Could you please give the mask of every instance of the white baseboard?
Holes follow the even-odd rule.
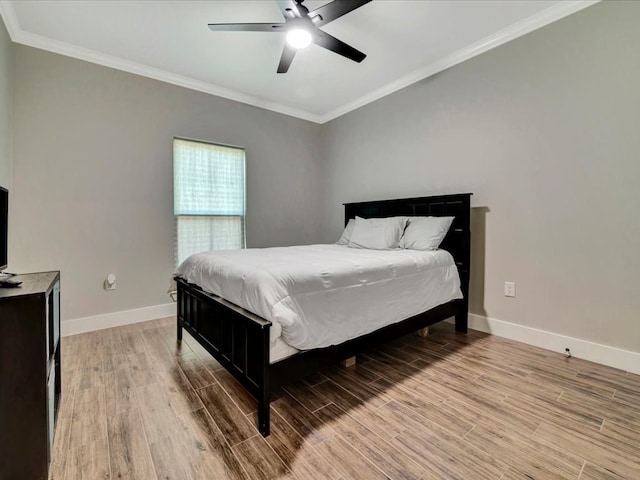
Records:
[[[640,374],[640,353],[625,350],[580,339],[473,314],[469,314],[469,328],[560,353],[564,353],[565,348],[570,348],[572,356],[627,371],[636,374]],[[165,304],[124,311],[69,320],[61,322],[61,336],[69,336],[119,326],[168,317],[176,314],[176,303]],[[453,323],[453,319],[448,320]]]
[[[573,357],[579,358],[630,372],[636,374],[640,374],[640,353],[625,350],[576,338],[550,332],[469,313],[469,328],[518,341],[527,344],[564,354],[565,348],[569,348]]]
[[[117,312],[63,321],[61,323],[61,336],[69,336],[114,327],[168,317],[176,314],[176,303],[164,304]]]

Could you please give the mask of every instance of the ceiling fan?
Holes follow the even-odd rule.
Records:
[[[365,54],[323,31],[318,28],[350,12],[371,1],[372,0],[335,0],[322,6],[311,12],[303,5],[304,0],[275,0],[279,7],[285,19],[285,23],[249,23],[209,24],[209,28],[214,31],[242,31],[286,33],[286,41],[276,73],[286,73],[289,68],[298,49],[306,48],[312,43],[359,63],[366,58]]]

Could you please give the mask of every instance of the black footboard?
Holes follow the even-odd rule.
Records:
[[[178,341],[182,338],[183,327],[258,400],[258,411],[259,431],[266,437],[269,433],[269,343],[271,323],[214,295],[208,294],[195,285],[189,284],[182,279],[177,279],[177,331]]]

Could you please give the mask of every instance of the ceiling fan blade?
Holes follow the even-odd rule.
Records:
[[[309,17],[313,18],[318,15],[322,18],[314,21],[314,24],[319,27],[336,19],[370,2],[372,0],[335,0],[309,13]]]
[[[242,31],[265,32],[284,32],[285,23],[280,24],[266,23],[231,23],[229,24],[208,24],[209,28],[214,31]]]
[[[285,43],[279,64],[278,66],[277,73],[287,73],[288,70],[296,53],[296,49],[292,47]]]
[[[314,40],[315,44],[345,57],[358,63],[362,62],[367,55],[321,30],[317,30]]]
[[[297,10],[296,7],[296,2],[293,0],[276,0],[276,2],[281,11],[282,15],[287,19],[294,18],[296,15]]]

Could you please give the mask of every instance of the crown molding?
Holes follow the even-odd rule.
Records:
[[[0,0],[0,16],[3,20],[8,33],[12,41],[16,41],[14,39],[17,34],[21,29],[11,2],[6,0]]]
[[[407,75],[324,115],[319,115],[293,108],[216,85],[144,65],[66,43],[28,32],[23,31],[20,26],[11,1],[0,0],[0,12],[12,41],[21,44],[63,55],[194,90],[320,124],[323,124],[442,71],[581,10],[600,2],[602,0],[580,0],[564,1],[508,27],[421,69]]]
[[[325,123],[339,117],[397,91],[447,69],[517,38],[572,14],[600,2],[602,0],[577,0],[559,3],[470,45],[447,56],[438,61],[407,75],[320,117],[320,123]]]

